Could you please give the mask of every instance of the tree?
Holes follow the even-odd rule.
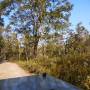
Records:
[[[14,0],[4,0],[0,1],[0,25],[0,26],[4,26],[4,22],[2,17],[1,17],[4,13],[3,10],[4,12],[5,8],[9,6],[13,1]],[[7,11],[9,15],[10,12],[12,10],[10,9]]]
[[[37,49],[38,43],[40,39],[42,34],[41,34],[43,30],[46,32],[48,27],[50,31],[48,32],[51,32],[51,30],[56,30],[58,33],[58,30],[66,28],[69,24],[69,20],[70,12],[72,8],[72,6],[68,0],[28,0],[24,2],[22,0],[18,7],[17,11],[12,15],[10,21],[11,19],[11,21],[10,25],[14,25],[15,26],[14,30],[24,34],[26,32],[27,32],[33,37],[32,41],[33,45],[33,56],[36,57],[37,55]],[[43,27],[42,28],[42,29],[39,28]]]
[[[67,50],[67,54],[69,51],[69,54],[71,50],[71,53],[74,52],[72,53],[76,52],[81,53],[85,53],[87,51],[85,43],[88,39],[89,37],[89,33],[87,29],[82,25],[81,24],[80,22],[78,25],[77,23],[76,32],[77,33],[70,32],[69,34],[69,38],[66,42],[66,45],[65,46]]]
[[[3,52],[2,52],[5,45],[4,44],[4,39],[2,35],[2,33],[4,29],[1,27],[0,28],[0,58],[1,60],[3,56]]]

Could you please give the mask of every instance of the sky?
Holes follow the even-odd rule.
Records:
[[[90,32],[90,0],[70,0],[70,2],[74,5],[71,13],[70,21],[72,24],[72,26],[70,27],[75,28],[78,23],[81,22],[82,22],[82,23]]]

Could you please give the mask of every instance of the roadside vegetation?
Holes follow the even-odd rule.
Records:
[[[73,10],[73,5],[67,0],[39,0],[30,0],[25,2],[21,0],[16,0],[15,2],[11,0],[3,0],[0,4],[0,62],[7,61],[15,62],[19,64],[23,68],[31,73],[39,74],[44,73],[51,75],[68,82],[81,88],[85,90],[90,90],[90,32],[80,23],[79,22],[74,30],[70,28],[71,22],[70,24],[69,19],[71,12],[72,8]],[[9,18],[9,22],[7,26],[5,28],[4,24],[5,24],[4,20],[2,16],[8,17]]]

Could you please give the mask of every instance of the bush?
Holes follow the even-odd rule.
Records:
[[[86,90],[90,90],[88,89],[90,86],[89,87],[90,83],[88,82],[88,78],[86,77],[90,76],[90,65],[89,67],[90,59],[90,54],[75,54],[71,55],[67,54],[69,55],[65,55],[62,57],[56,57],[52,58],[54,57],[51,58],[39,57],[35,59],[32,60],[32,59],[27,62],[28,61],[19,61],[18,63],[25,69],[31,73],[40,74],[45,72],[58,78],[73,84],[74,85],[75,85]]]

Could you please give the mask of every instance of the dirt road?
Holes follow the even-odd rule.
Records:
[[[0,79],[14,78],[17,77],[29,76],[30,74],[25,71],[16,64],[14,63],[9,62],[5,62],[5,63],[0,64]]]

